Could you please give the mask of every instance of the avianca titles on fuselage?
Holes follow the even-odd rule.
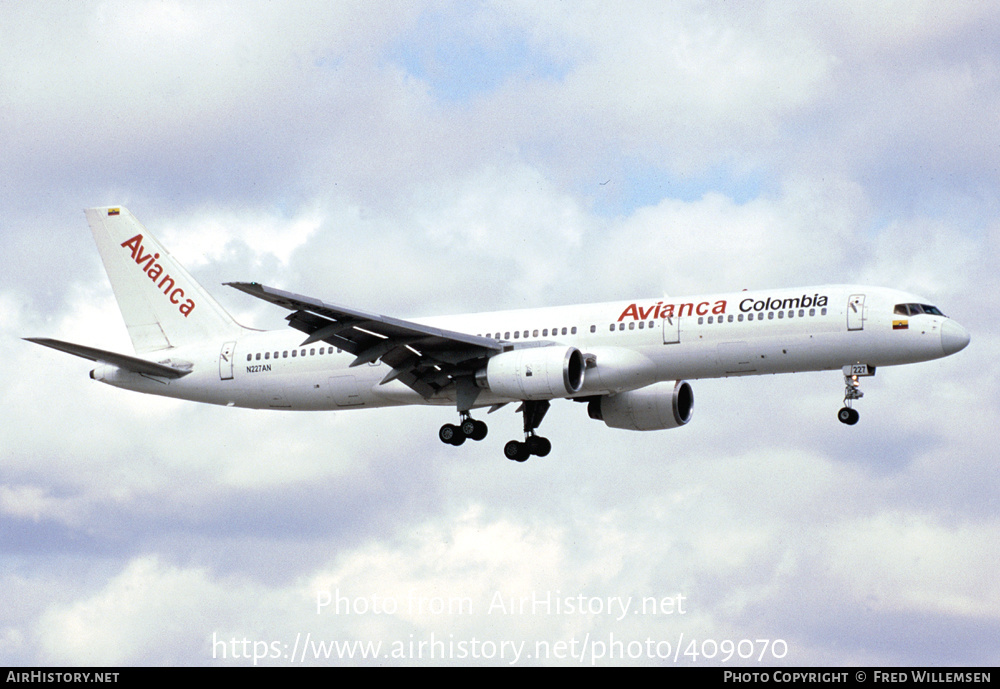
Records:
[[[90,208],[86,214],[137,352],[134,357],[51,339],[32,340],[97,362],[91,377],[122,388],[209,403],[263,409],[308,410],[352,409],[409,404],[453,405],[460,422],[440,427],[440,440],[453,445],[486,437],[486,424],[472,417],[474,410],[519,402],[524,419],[524,439],[507,442],[504,455],[519,461],[549,452],[551,443],[535,433],[553,399],[585,401],[589,416],[617,429],[640,430],[672,429],[691,421],[693,407],[692,379],[804,371],[840,370],[845,380],[844,404],[837,417],[849,425],[859,420],[852,403],[862,396],[858,379],[875,374],[877,367],[925,361],[953,354],[969,344],[969,333],[923,298],[893,289],[854,285],[835,285],[496,312],[424,319],[404,320],[328,303],[253,283],[228,283],[235,288],[288,310],[289,329],[267,332],[241,327],[125,208]]]
[[[672,303],[666,303],[662,300],[646,307],[633,302],[626,307],[619,317],[617,321],[657,319],[688,316],[725,315],[728,301],[723,298],[712,302],[708,301]],[[750,297],[740,299],[739,310],[744,313],[753,311],[778,310],[805,308],[816,306],[827,307],[828,297],[817,293],[811,296],[804,294],[800,297],[768,298],[757,299]]]

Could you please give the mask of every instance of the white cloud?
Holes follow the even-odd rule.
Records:
[[[203,620],[224,617],[227,609],[237,600],[245,602],[256,598],[252,589],[214,581],[205,570],[198,568],[182,568],[161,563],[155,555],[132,559],[121,573],[111,579],[101,591],[71,604],[53,606],[40,617],[37,631],[43,656],[49,663],[88,666],[117,666],[136,663],[173,664],[185,657],[193,658],[207,649],[209,638],[192,635],[192,629],[203,628]]]
[[[987,523],[973,529],[962,523],[952,526],[934,523],[927,518],[912,514],[886,513],[858,522],[851,521],[834,526],[824,542],[832,544],[826,556],[831,577],[842,582],[860,598],[867,597],[876,608],[942,613],[985,620],[995,619],[1000,611],[1000,590],[991,574],[998,557],[997,525]]]
[[[23,486],[0,486],[0,512],[16,519],[26,518],[37,522],[44,518],[70,522],[79,522],[71,505],[50,495],[47,489],[39,486]]]

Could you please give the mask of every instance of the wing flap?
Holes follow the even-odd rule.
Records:
[[[352,366],[381,361],[393,368],[381,384],[399,380],[426,398],[432,398],[446,389],[463,389],[489,357],[513,346],[496,339],[452,331],[382,315],[330,304],[311,298],[268,287],[257,283],[233,282],[226,285],[293,312],[286,317],[290,326],[308,335],[303,345],[322,340],[354,355]],[[460,406],[471,403],[475,396],[455,394]]]
[[[425,347],[439,345],[449,348],[458,343],[472,346],[493,352],[502,352],[505,346],[498,340],[446,330],[391,317],[325,303],[315,299],[275,289],[256,283],[231,282],[226,284],[256,297],[295,312],[288,317],[289,324],[313,336],[318,335],[317,330],[321,327],[331,327],[331,332],[343,339],[353,342],[366,339],[362,336],[389,338],[420,338]],[[321,326],[316,316],[324,319]]]

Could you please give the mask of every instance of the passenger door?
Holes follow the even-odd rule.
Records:
[[[233,379],[234,371],[234,367],[233,358],[236,342],[228,342],[223,345],[220,353],[219,366],[220,380],[229,380]]]
[[[865,294],[850,295],[847,312],[847,329],[850,331],[856,331],[863,330],[865,317],[864,312]]]
[[[680,316],[671,316],[663,319],[663,344],[675,344],[680,342]]]

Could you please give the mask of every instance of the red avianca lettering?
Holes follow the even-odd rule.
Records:
[[[195,302],[191,299],[185,299],[184,289],[176,286],[175,281],[169,274],[164,274],[164,267],[156,261],[160,258],[160,253],[152,253],[144,254],[144,248],[142,244],[143,236],[139,234],[121,244],[122,247],[130,249],[132,257],[158,288],[162,289],[164,295],[169,299],[172,304],[178,305],[179,312],[185,317],[189,316],[195,307]]]
[[[712,303],[705,301],[697,303],[665,304],[661,301],[653,305],[644,307],[633,303],[627,306],[616,321],[620,322],[627,319],[637,320],[646,320],[696,315],[706,315],[710,313],[714,315],[725,314],[727,300],[719,300]]]

